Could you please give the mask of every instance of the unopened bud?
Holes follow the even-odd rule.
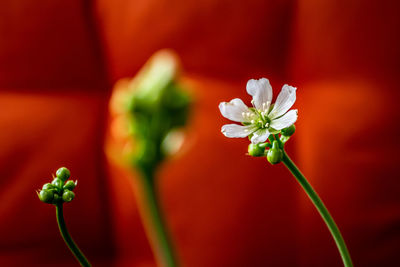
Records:
[[[46,189],[45,190],[41,190],[38,194],[39,199],[43,202],[46,203],[50,203],[48,204],[52,203],[54,196],[54,190],[50,190]]]
[[[267,155],[267,159],[271,164],[275,164],[280,163],[283,157],[283,152],[279,147],[279,145],[277,141],[273,141],[272,148],[268,150]]]
[[[266,147],[263,147],[258,144],[250,144],[248,147],[248,154],[251,156],[255,157],[259,157],[264,156],[265,148]]]
[[[65,190],[70,190],[70,191],[74,190],[74,189],[76,186],[76,182],[75,182],[71,180],[67,181],[63,188]]]
[[[56,172],[57,179],[58,178],[62,180],[62,181],[66,181],[70,176],[70,172],[67,168],[63,167],[59,168]]]
[[[292,124],[292,125],[288,127],[281,130],[281,134],[284,136],[288,136],[287,137],[291,136],[295,133],[295,129],[296,129],[294,124]]]
[[[54,185],[50,184],[52,183],[47,183],[45,184],[44,184],[42,188],[43,190],[50,189],[54,189]]]
[[[52,185],[58,189],[62,189],[63,183],[63,182],[60,178],[56,178],[52,181]]]
[[[65,202],[69,202],[73,200],[75,196],[75,194],[71,191],[66,189],[65,191],[64,189],[64,192],[62,196],[63,201]]]

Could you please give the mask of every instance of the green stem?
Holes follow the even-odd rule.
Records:
[[[178,266],[175,256],[172,244],[169,238],[168,232],[164,221],[155,189],[154,180],[154,175],[153,171],[149,170],[142,170],[143,177],[142,184],[143,194],[146,202],[148,215],[149,215],[154,232],[154,238],[155,252],[158,258],[161,265],[167,267],[174,267]]]
[[[73,240],[68,231],[65,222],[63,214],[63,203],[59,203],[55,205],[56,207],[56,212],[57,220],[60,232],[65,242],[75,257],[79,262],[81,266],[86,267],[90,267],[91,265],[84,255],[80,250]]]
[[[353,267],[352,261],[344,240],[335,222],[329,212],[320,198],[308,181],[289,157],[284,150],[283,153],[283,157],[282,161],[303,188],[306,193],[313,203],[318,211],[325,222],[334,240],[342,258],[344,266],[349,267]]]

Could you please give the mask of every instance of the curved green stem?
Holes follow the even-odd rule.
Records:
[[[308,181],[289,157],[284,150],[283,152],[283,157],[282,161],[303,188],[306,193],[313,203],[320,214],[322,218],[325,222],[334,240],[342,258],[344,266],[349,267],[353,267],[352,261],[344,240],[335,222],[329,212],[320,198]]]
[[[91,265],[84,255],[80,250],[73,240],[68,231],[65,222],[63,214],[63,203],[59,203],[55,205],[56,207],[56,215],[59,228],[61,234],[65,242],[75,257],[79,262],[81,266],[86,267],[90,267]]]
[[[167,267],[174,267],[178,266],[175,256],[172,244],[169,238],[168,232],[164,221],[155,189],[154,182],[154,174],[152,170],[142,170],[143,179],[142,180],[142,185],[143,193],[146,203],[147,207],[147,211],[150,218],[154,233],[154,237],[155,253],[159,259],[160,265]]]

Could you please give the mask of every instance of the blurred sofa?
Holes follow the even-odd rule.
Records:
[[[196,98],[194,113],[188,132],[191,141],[184,153],[168,162],[161,171],[158,186],[165,214],[183,266],[341,266],[340,258],[328,231],[306,196],[283,166],[271,166],[263,159],[245,157],[247,140],[230,140],[220,134],[220,126],[226,122],[219,114],[218,103],[237,97],[250,100],[245,91],[246,81],[251,78],[268,77],[276,95],[285,82],[297,87],[299,116],[296,135],[288,145],[288,150],[324,200],[342,231],[356,266],[398,266],[400,261],[397,255],[400,244],[400,201],[398,139],[400,132],[397,104],[400,94],[395,84],[400,72],[399,4],[394,1],[265,1],[257,0],[243,1],[87,0],[52,1],[6,0],[0,5],[0,266],[72,266],[76,264],[59,236],[53,208],[38,201],[35,190],[49,179],[58,167],[64,165],[71,169],[74,178],[79,180],[76,199],[65,208],[66,221],[72,235],[95,266],[156,266],[141,222],[135,195],[135,178],[109,162],[104,154],[104,142],[108,129],[108,102],[114,83],[123,77],[132,77],[152,54],[162,48],[173,48],[180,56],[184,68],[183,79],[190,84]]]

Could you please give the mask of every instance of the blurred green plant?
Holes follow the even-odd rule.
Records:
[[[187,124],[191,109],[192,99],[179,80],[179,66],[177,56],[169,50],[162,50],[153,55],[145,65],[131,81],[126,82],[121,90],[115,92],[111,100],[111,109],[126,121],[122,130],[128,132],[128,143],[134,143],[133,148],[126,156],[130,166],[140,171],[141,191],[145,199],[145,203],[150,223],[154,233],[148,237],[152,240],[154,252],[159,260],[160,265],[169,267],[178,266],[174,248],[160,207],[161,205],[156,189],[157,182],[156,173],[163,161],[178,150],[183,141],[182,128]]]
[[[174,134],[175,130],[184,126],[187,122],[190,109],[191,100],[188,94],[182,89],[180,84],[176,80],[177,71],[173,56],[168,58],[167,54],[159,54],[154,56],[149,67],[145,68],[145,71],[140,74],[136,88],[131,97],[128,104],[128,110],[131,115],[130,119],[132,133],[137,143],[137,149],[133,159],[134,165],[143,170],[155,169],[165,158],[171,151],[166,144],[169,135]]]

